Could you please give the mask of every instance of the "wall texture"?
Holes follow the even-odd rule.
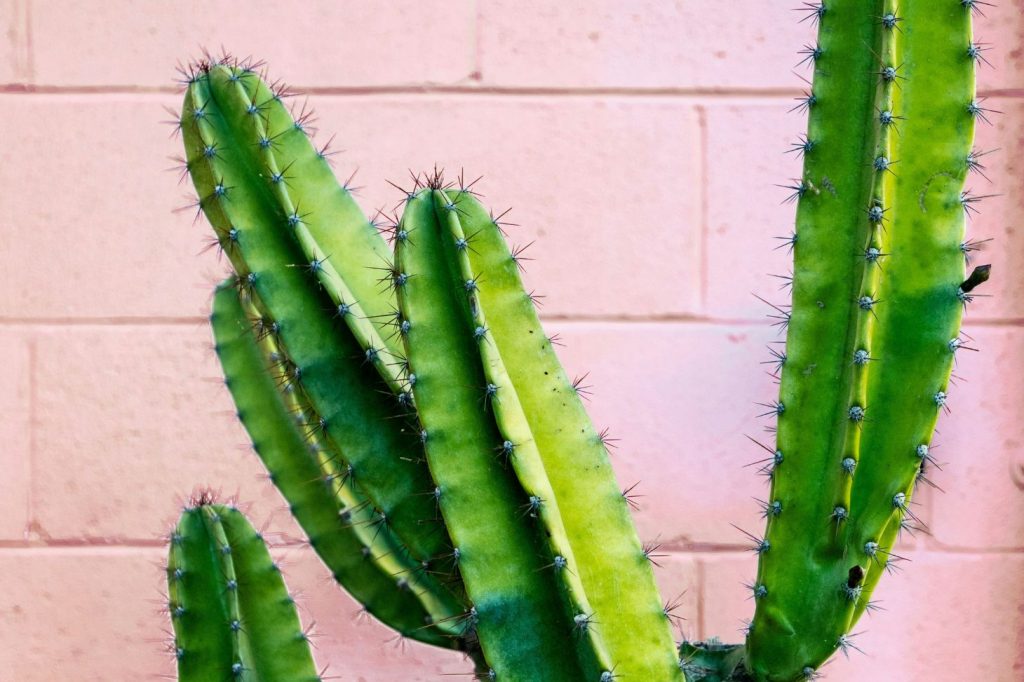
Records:
[[[804,128],[800,114],[786,114],[803,85],[796,51],[813,36],[790,0],[344,0],[295,3],[128,0],[0,0],[0,439],[0,681],[136,681],[174,671],[163,641],[169,625],[161,610],[162,538],[193,485],[208,484],[238,498],[275,539],[308,622],[316,622],[318,658],[343,680],[436,680],[470,671],[461,658],[393,640],[328,580],[249,452],[220,379],[204,318],[210,291],[225,266],[203,248],[209,228],[186,211],[188,184],[178,185],[168,157],[180,152],[163,108],[178,106],[173,66],[208,47],[261,56],[315,106],[323,140],[337,133],[339,175],[358,169],[364,209],[393,205],[401,196],[383,181],[437,165],[483,177],[478,186],[497,209],[515,205],[513,239],[532,246],[529,282],[544,294],[548,326],[562,336],[569,373],[589,373],[594,418],[622,440],[614,458],[622,483],[642,482],[641,532],[669,552],[658,572],[666,597],[682,593],[685,634],[735,639],[753,606],[741,584],[753,575],[754,560],[733,524],[756,529],[763,481],[744,465],[758,456],[743,434],[761,431],[754,402],[771,399],[775,388],[759,363],[775,333],[753,293],[782,300],[774,274],[788,272],[786,253],[771,238],[789,231],[793,213],[777,184],[799,174],[798,160],[783,152]],[[1024,1],[1000,0],[979,22],[979,40],[993,44],[981,82],[999,116],[979,131],[981,149],[1000,148],[973,187],[990,198],[969,228],[975,238],[994,238],[983,257],[995,265],[995,279],[970,312],[967,329],[983,352],[962,354],[949,417],[940,425],[944,469],[918,499],[932,534],[908,539],[901,552],[913,560],[879,589],[885,611],[866,620],[857,644],[867,653],[827,665],[828,680],[1024,680],[1024,236],[1021,232],[1024,134]]]

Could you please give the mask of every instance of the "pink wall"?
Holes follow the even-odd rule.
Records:
[[[802,85],[793,72],[798,48],[813,39],[808,24],[797,24],[796,0],[414,0],[277,3],[0,0],[0,211],[3,237],[0,256],[0,681],[132,681],[174,671],[162,642],[169,625],[160,611],[162,542],[183,497],[196,484],[209,484],[248,503],[252,517],[274,531],[307,620],[316,622],[318,659],[344,680],[433,680],[469,669],[458,657],[392,642],[384,628],[356,619],[356,609],[306,549],[232,417],[204,319],[211,285],[224,269],[211,254],[198,256],[209,228],[172,209],[188,201],[166,158],[179,152],[162,108],[178,105],[172,67],[204,45],[258,55],[312,99],[324,139],[337,132],[339,175],[358,167],[364,208],[395,203],[399,195],[384,182],[436,164],[487,176],[478,186],[498,209],[514,204],[515,242],[536,241],[528,280],[547,296],[544,313],[568,346],[562,355],[572,374],[590,372],[593,417],[622,440],[615,462],[623,484],[642,480],[641,533],[671,552],[658,573],[667,597],[684,590],[685,634],[735,639],[752,606],[742,586],[755,564],[731,523],[756,529],[763,482],[743,465],[758,455],[742,434],[759,432],[755,402],[772,398],[774,386],[758,363],[774,333],[752,291],[781,301],[772,273],[787,272],[789,262],[770,237],[788,232],[793,215],[775,184],[799,174],[798,161],[782,153],[803,129],[802,116],[786,113]],[[900,550],[914,561],[879,589],[886,610],[865,621],[858,643],[867,652],[827,666],[830,680],[1019,680],[1024,678],[1024,392],[1024,204],[1013,188],[1024,160],[1023,0],[1002,0],[979,24],[979,39],[995,44],[981,78],[991,106],[1006,113],[981,130],[980,147],[1001,149],[973,185],[981,194],[997,193],[970,227],[972,236],[996,239],[983,258],[995,264],[995,278],[970,313],[968,330],[983,353],[964,353],[940,438],[944,494],[922,493],[918,512],[933,529]]]

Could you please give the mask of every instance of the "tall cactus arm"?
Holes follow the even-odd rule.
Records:
[[[350,518],[354,515],[372,516],[372,510],[354,489],[355,483],[341,475],[327,475],[309,449],[317,434],[304,432],[268,368],[275,366],[260,345],[271,342],[271,335],[258,342],[234,281],[228,280],[215,292],[211,322],[215,338],[215,347],[239,416],[272,480],[288,502],[289,509],[306,534],[311,545],[339,583],[361,603],[366,611],[404,636],[438,646],[459,647],[454,630],[445,624],[463,610],[453,594],[431,577],[418,571],[418,563],[405,561],[401,548],[384,546],[387,533],[372,525],[373,518]]]
[[[810,115],[805,153],[804,178],[795,189],[799,203],[795,244],[794,291],[777,413],[778,437],[767,533],[758,546],[761,557],[755,592],[757,611],[747,640],[749,668],[759,680],[798,680],[812,673],[835,649],[856,647],[848,631],[869,605],[869,597],[889,559],[898,530],[915,517],[909,506],[915,480],[930,461],[929,446],[937,415],[945,405],[962,310],[972,295],[964,281],[963,224],[973,198],[963,193],[964,179],[971,165],[974,119],[985,114],[974,98],[975,45],[971,42],[971,15],[976,3],[953,0],[881,0],[866,2],[831,0],[807,7],[819,24],[813,89],[805,103]],[[820,289],[823,265],[834,280],[832,290]],[[840,312],[828,326],[822,323],[838,308]],[[833,154],[847,150],[840,165]]]
[[[954,354],[959,346],[961,316],[972,294],[959,288],[965,277],[965,255],[961,250],[971,198],[962,192],[970,164],[976,118],[983,114],[975,97],[975,64],[970,5],[957,0],[929,1],[899,2],[900,26],[894,59],[905,79],[894,93],[894,109],[901,116],[896,135],[891,136],[891,158],[899,164],[885,179],[891,225],[883,234],[885,261],[879,277],[877,320],[871,355],[879,360],[869,366],[868,403],[878,415],[864,424],[861,465],[854,481],[854,507],[857,512],[849,527],[849,552],[867,573],[857,615],[861,613],[887,562],[899,529],[916,518],[909,506],[916,478],[932,461],[929,449],[937,417],[945,406]]]
[[[271,558],[260,536],[238,510],[201,499],[197,504],[186,509],[171,538],[168,565],[168,583],[180,682],[208,682],[212,680],[290,680],[296,682],[318,682],[322,679],[317,672],[293,602],[287,591],[278,568]]]
[[[779,400],[767,410],[777,418],[776,448],[771,469],[771,513],[765,536],[755,542],[760,558],[754,593],[758,603],[747,640],[749,668],[761,679],[795,681],[830,657],[846,627],[850,605],[842,590],[847,577],[840,531],[849,513],[848,458],[856,462],[857,442],[866,407],[855,402],[865,376],[854,361],[858,339],[864,335],[872,305],[862,288],[868,262],[865,256],[871,227],[875,170],[871,164],[876,146],[879,93],[883,88],[882,40],[883,0],[832,0],[807,5],[807,12],[819,26],[813,85],[800,104],[808,113],[803,175],[790,189],[797,204],[792,305],[785,317],[788,326]]]
[[[433,487],[417,437],[405,427],[406,409],[386,391],[366,390],[380,380],[363,350],[332,311],[330,303],[309,282],[312,275],[292,233],[294,217],[283,210],[245,147],[251,143],[221,106],[221,96],[208,72],[200,72],[188,87],[181,118],[191,175],[200,197],[200,205],[211,221],[242,283],[257,294],[266,324],[277,332],[292,369],[290,380],[299,383],[325,421],[324,435],[334,443],[345,443],[345,454],[359,483],[385,522],[392,527],[417,559],[428,560],[441,554],[448,543],[441,523],[431,523],[435,515],[432,500],[426,495]]]
[[[403,323],[409,323],[403,336],[410,365],[409,378],[420,418],[428,462],[437,483],[439,505],[454,545],[453,552],[473,607],[464,622],[478,632],[481,648],[497,679],[532,681],[584,680],[573,651],[563,643],[574,635],[572,622],[558,609],[553,567],[544,567],[541,545],[522,512],[528,502],[513,478],[503,467],[500,435],[494,424],[489,403],[501,397],[485,381],[476,346],[479,341],[470,321],[467,299],[473,284],[464,282],[446,260],[442,242],[442,228],[432,199],[435,190],[422,190],[407,202],[400,226],[405,235],[396,241],[396,287]]]
[[[450,195],[468,242],[465,249],[466,267],[480,278],[476,300],[487,321],[488,338],[501,359],[540,458],[576,567],[577,575],[592,612],[593,627],[599,632],[600,647],[613,664],[610,673],[627,679],[682,680],[669,620],[657,591],[650,563],[629,515],[627,500],[615,480],[603,435],[593,427],[571,380],[567,377],[539,321],[532,300],[522,286],[518,265],[491,214],[467,191]],[[523,485],[529,489],[530,481],[524,477]]]

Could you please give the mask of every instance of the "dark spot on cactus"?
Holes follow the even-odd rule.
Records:
[[[854,405],[849,408],[848,412],[848,416],[851,421],[857,423],[862,422],[865,417],[865,410],[862,406]]]
[[[991,265],[988,264],[975,267],[971,274],[959,287],[960,291],[966,294],[971,292],[978,286],[988,281],[991,273]]]
[[[857,461],[853,458],[847,457],[842,460],[841,465],[842,470],[848,475],[852,475],[856,469]]]
[[[864,349],[859,349],[854,353],[854,357],[853,361],[855,365],[866,365],[871,360],[870,355],[868,351]]]
[[[830,518],[838,524],[840,524],[847,520],[849,516],[849,512],[845,507],[841,506],[836,506],[831,513]]]

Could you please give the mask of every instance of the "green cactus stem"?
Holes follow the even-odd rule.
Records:
[[[781,373],[776,452],[770,470],[772,486],[766,535],[758,541],[757,607],[747,640],[747,666],[758,680],[805,680],[838,648],[846,652],[857,647],[850,633],[889,558],[899,528],[915,517],[909,507],[915,481],[926,464],[936,417],[946,403],[949,377],[963,309],[971,295],[959,288],[964,279],[964,218],[972,199],[963,193],[976,118],[985,115],[975,100],[971,18],[974,3],[957,0],[828,0],[805,8],[818,25],[818,43],[809,56],[815,72],[812,89],[800,103],[810,117],[803,142],[804,174],[791,188],[798,203],[792,303]]]
[[[345,472],[345,463],[329,451],[329,445],[320,438],[318,421],[301,401],[300,390],[293,384],[274,379],[288,374],[271,348],[275,337],[267,333],[259,340],[252,324],[262,329],[259,318],[254,318],[255,307],[241,301],[236,280],[223,283],[215,292],[211,317],[216,350],[239,417],[271,479],[288,502],[289,509],[306,534],[310,544],[338,582],[363,605],[364,610],[404,636],[435,645],[454,648],[467,646],[451,621],[464,610],[461,601],[451,590],[413,562],[396,542],[390,542],[390,532],[374,524],[373,509]]]
[[[641,544],[629,514],[629,504],[611,469],[606,434],[598,431],[590,421],[574,382],[566,375],[540,323],[532,299],[522,285],[518,260],[509,248],[494,217],[470,192],[462,191],[451,195],[449,221],[458,220],[467,243],[459,252],[464,281],[480,281],[475,300],[486,335],[482,343],[497,390],[499,424],[512,443],[528,444],[513,461],[524,488],[550,505],[556,520],[545,521],[553,543],[571,560],[572,580],[566,587],[575,600],[587,604],[593,615],[596,650],[610,672],[640,679],[674,680],[682,678],[673,644],[670,619],[657,591],[649,559],[650,550]]]
[[[378,513],[418,561],[430,561],[445,554],[449,543],[431,498],[424,494],[434,488],[416,434],[403,426],[410,416],[405,402],[389,393],[375,366],[376,349],[363,349],[340,314],[308,280],[315,269],[307,262],[298,243],[303,227],[327,218],[282,203],[264,169],[259,152],[261,146],[273,146],[278,138],[262,137],[252,121],[260,116],[231,108],[240,87],[254,88],[261,79],[246,66],[210,65],[188,85],[181,119],[189,170],[199,194],[199,202],[244,287],[256,294],[262,319],[279,338],[287,354],[287,366],[324,421],[323,436],[337,448],[341,443],[350,469]],[[376,251],[369,251],[358,270],[376,262]],[[370,388],[379,383],[385,390]]]
[[[286,588],[279,569],[272,559],[261,537],[236,508],[213,503],[205,494],[189,503],[171,536],[167,570],[169,605],[175,637],[174,644],[180,682],[209,682],[215,680],[288,680],[292,682],[318,682],[322,679],[317,671],[293,601]]]
[[[438,501],[454,545],[453,554],[473,605],[465,624],[477,630],[485,657],[499,679],[548,680],[585,679],[572,649],[565,648],[564,641],[575,625],[555,605],[559,599],[554,587],[554,567],[546,567],[540,539],[520,511],[529,503],[516,482],[504,469],[500,448],[504,440],[491,415],[490,404],[502,400],[494,385],[486,382],[479,357],[480,331],[471,325],[469,296],[476,284],[464,281],[447,260],[442,242],[450,237],[442,232],[434,191],[424,190],[409,198],[399,228],[405,235],[395,241],[395,284],[402,320],[410,325],[402,336],[409,364],[408,380],[415,399],[428,461],[439,492]]]

